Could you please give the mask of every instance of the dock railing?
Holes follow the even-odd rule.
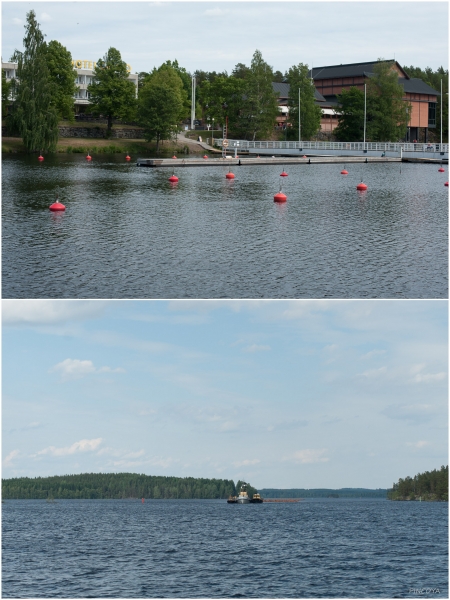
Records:
[[[252,141],[228,139],[227,151],[231,151],[238,147],[238,151],[255,149],[256,150],[297,150],[301,151],[312,150],[335,151],[379,152],[427,152],[432,153],[447,154],[449,150],[449,144],[429,143],[402,143],[380,142],[339,142],[317,141]],[[223,138],[214,139],[214,145],[222,147]]]

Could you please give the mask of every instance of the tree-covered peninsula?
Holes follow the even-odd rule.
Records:
[[[2,480],[2,499],[121,499],[136,498],[159,499],[224,499],[236,494],[236,486],[232,480],[197,478],[188,477],[184,478],[176,477],[152,476],[128,473],[88,473],[84,474],[30,478],[15,478]]]
[[[393,488],[388,491],[388,499],[393,500],[412,500],[435,501],[448,501],[448,466],[441,466],[440,470],[427,471],[413,477],[400,478],[398,482],[393,484]]]

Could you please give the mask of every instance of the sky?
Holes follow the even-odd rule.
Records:
[[[436,468],[448,463],[447,301],[91,301],[3,300],[3,402],[2,415],[3,477],[59,475],[88,472],[133,472],[151,475],[186,476],[245,480],[258,488],[335,488],[350,487],[387,488],[400,478]]]
[[[315,67],[394,58],[402,65],[436,69],[440,66],[448,69],[448,3],[444,1],[392,2],[380,0],[376,2],[303,2],[299,1],[245,2],[230,0],[223,2],[89,2],[81,0],[76,2],[36,2],[24,1],[2,2],[2,59],[9,60],[15,49],[22,50],[26,13],[33,8],[48,40],[56,39],[70,51],[74,60],[98,61],[111,46],[119,50],[124,61],[131,65],[132,72],[149,71],[168,60],[175,60],[190,73],[199,70],[231,73],[236,64],[240,62],[249,66],[254,52],[258,48],[267,64],[284,73],[292,66],[301,62]]]

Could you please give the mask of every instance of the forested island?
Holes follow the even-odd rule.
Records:
[[[404,501],[412,500],[433,501],[448,501],[448,466],[441,466],[440,470],[427,471],[413,477],[400,478],[398,482],[393,484],[393,488],[388,493],[388,499]]]
[[[224,499],[231,495],[236,495],[236,488],[242,484],[239,480],[236,486],[232,480],[197,478],[188,477],[184,478],[176,477],[153,476],[129,473],[84,473],[86,474],[28,478],[2,479],[2,499],[120,499],[137,498],[160,499]]]
[[[270,488],[266,489],[261,489],[260,493],[263,498],[349,498],[387,498],[387,489],[346,488],[336,489],[321,488],[313,489],[301,489],[297,488],[291,489],[277,489]]]

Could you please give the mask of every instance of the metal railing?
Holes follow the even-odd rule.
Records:
[[[412,143],[370,142],[347,142],[309,141],[302,142],[296,141],[252,141],[228,139],[227,151],[236,148],[240,150],[255,149],[291,149],[305,150],[312,149],[316,150],[353,151],[357,151],[362,152],[366,151],[397,152],[412,152],[416,151],[421,152],[427,151],[432,152],[443,152],[448,153],[449,149],[449,144],[429,143]],[[220,147],[222,146],[223,138],[214,139],[214,144]]]

